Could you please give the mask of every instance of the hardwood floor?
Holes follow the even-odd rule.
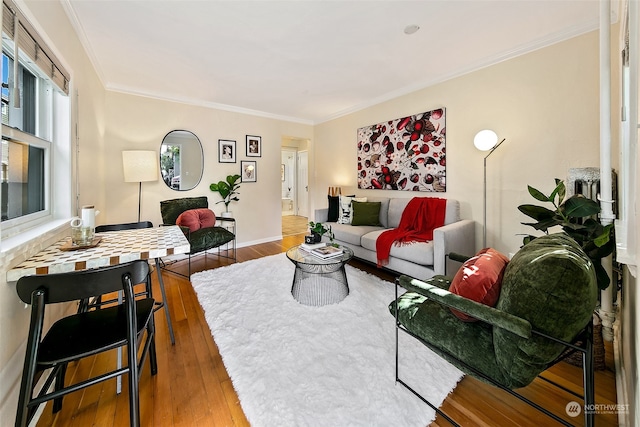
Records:
[[[282,236],[291,236],[299,234],[305,234],[308,230],[308,224],[309,220],[307,217],[295,215],[286,215],[282,217]]]
[[[151,377],[147,362],[142,372],[140,392],[141,418],[144,426],[249,426],[190,283],[182,277],[165,271],[163,275],[176,338],[175,347],[170,344],[164,311],[157,311],[156,318],[158,361],[158,375]],[[443,404],[443,409],[464,426],[552,426],[557,424],[506,393],[466,376]],[[47,405],[37,426],[120,426],[128,424],[128,399],[125,385],[120,396],[115,393],[116,382],[111,380],[65,396],[63,408],[58,414],[51,414],[51,402]],[[566,402],[576,399],[541,380],[537,380],[523,391],[528,397],[560,414],[564,414]],[[283,252],[304,239],[302,234],[278,241],[242,248],[237,251],[238,263]],[[100,356],[71,364],[67,372],[67,383],[111,368],[115,363],[115,350]],[[612,357],[607,357],[608,370],[596,372],[596,404],[615,404],[615,387]],[[580,368],[561,363],[544,374],[571,389],[580,389],[581,379]],[[194,272],[231,263],[213,256],[199,256],[192,261]],[[354,266],[366,270],[387,280],[393,280],[393,276],[363,263],[353,262]],[[596,426],[617,426],[615,415],[597,414]],[[449,425],[439,417],[432,425],[437,427]],[[583,417],[568,420],[582,426]],[[154,273],[154,293],[160,294]],[[173,265],[186,271],[186,261],[181,265]],[[613,354],[609,345],[607,355]]]

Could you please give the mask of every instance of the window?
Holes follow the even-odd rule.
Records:
[[[621,176],[621,213],[620,220],[616,221],[616,260],[628,266],[633,276],[637,276],[637,216],[636,209],[638,188],[637,179],[638,140],[640,136],[638,97],[640,92],[639,85],[639,71],[640,61],[638,60],[640,39],[638,31],[638,17],[640,13],[637,2],[627,2],[621,28],[621,44],[623,48],[621,55],[621,103],[622,109],[620,162]]]
[[[0,183],[2,187],[0,200],[1,214],[1,220],[6,221],[33,214],[41,213],[46,210],[45,195],[45,181],[46,159],[48,155],[48,144],[41,146],[20,141],[9,140],[2,137],[1,178]]]
[[[4,0],[2,26],[2,139],[0,161],[0,221],[1,237],[5,238],[31,227],[53,219],[57,200],[53,189],[59,187],[61,193],[69,193],[70,187],[56,185],[56,179],[62,174],[53,168],[70,170],[69,144],[70,140],[70,106],[68,94],[68,73],[62,69],[43,41],[10,0]],[[69,200],[67,195],[61,198],[58,194],[58,200]]]

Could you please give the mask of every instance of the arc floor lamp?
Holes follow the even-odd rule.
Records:
[[[155,151],[133,150],[122,152],[123,159],[124,179],[125,182],[139,182],[138,221],[140,223],[141,201],[141,188],[142,182],[156,181],[158,178],[158,169],[159,157]]]
[[[486,129],[478,132],[474,138],[474,146],[481,151],[489,151],[484,158],[484,169],[483,192],[484,195],[483,200],[483,248],[486,247],[487,213],[487,158],[505,141],[504,137],[499,143],[497,134],[491,130]]]

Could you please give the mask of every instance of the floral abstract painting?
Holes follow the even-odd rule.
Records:
[[[445,109],[443,108],[360,128],[357,132],[358,144],[358,188],[432,192],[446,192],[446,140]]]

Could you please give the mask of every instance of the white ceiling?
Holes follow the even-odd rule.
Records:
[[[597,0],[494,0],[352,1],[308,0],[289,1],[199,0],[61,0],[106,89],[310,123],[317,123],[445,80],[598,28],[599,4]],[[420,30],[411,36],[403,33],[404,28],[411,24],[419,24]]]

